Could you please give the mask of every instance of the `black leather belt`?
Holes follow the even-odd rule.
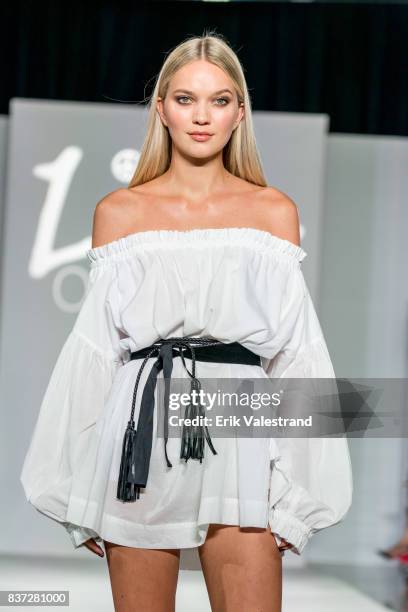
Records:
[[[124,437],[116,498],[123,501],[132,502],[140,498],[140,489],[146,487],[152,447],[154,396],[158,373],[162,370],[165,384],[164,401],[164,445],[167,467],[173,467],[167,455],[169,398],[171,375],[174,357],[180,356],[186,370],[191,378],[191,391],[195,389],[199,391],[201,384],[195,375],[195,360],[219,363],[233,363],[255,365],[261,365],[261,357],[237,342],[225,343],[213,338],[203,337],[174,337],[160,340],[150,346],[131,353],[130,360],[144,358],[138,373],[134,389],[131,414]],[[190,458],[202,461],[204,454],[204,435],[213,454],[217,454],[212,444],[207,427],[183,426],[180,457],[186,461]],[[143,390],[137,426],[135,431],[134,415],[136,396],[141,373],[149,358],[155,353],[159,355],[154,363]],[[190,404],[186,407],[186,418],[203,415],[203,408],[199,402]],[[186,367],[184,350],[190,351],[192,362],[192,372]]]

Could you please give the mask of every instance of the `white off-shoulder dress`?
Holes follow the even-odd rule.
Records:
[[[130,360],[130,353],[169,337],[206,336],[228,343],[237,341],[261,357],[262,366],[196,361],[197,378],[282,377],[335,377],[327,346],[300,266],[307,253],[299,246],[259,229],[238,227],[184,230],[155,230],[135,233],[86,252],[90,264],[88,288],[79,314],[54,366],[22,469],[21,480],[27,499],[38,511],[64,525],[75,548],[91,537],[133,547],[195,549],[205,541],[209,523],[262,527],[269,524],[278,544],[283,537],[294,546],[291,550],[299,556],[310,538],[318,531],[341,522],[350,507],[352,496],[352,470],[346,437],[293,438],[281,437],[251,440],[215,438],[216,456],[206,446],[204,462],[178,460],[181,439],[169,438],[167,448],[173,467],[166,466],[163,443],[155,428],[147,487],[135,503],[125,503],[116,497],[123,438],[130,413],[135,381],[142,359]],[[181,358],[174,358],[172,377],[187,377]],[[139,380],[142,386],[156,357],[150,357]],[[137,424],[139,395],[134,417]]]

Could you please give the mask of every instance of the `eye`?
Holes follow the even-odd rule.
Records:
[[[179,96],[181,97],[177,97],[176,99],[179,103],[181,101],[179,100],[188,99],[190,98],[188,96]],[[183,102],[182,104],[184,104]]]
[[[229,103],[229,99],[227,98],[217,98],[217,100],[221,100],[225,102],[225,104],[221,104],[221,106],[224,106],[228,104]]]

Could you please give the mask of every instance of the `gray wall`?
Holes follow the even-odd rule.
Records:
[[[407,197],[408,189],[408,142],[405,138],[332,134],[329,138],[328,159],[328,187],[321,267],[321,320],[338,377],[361,378],[407,378],[408,302],[408,243],[407,239],[408,217]],[[310,550],[310,558],[318,560],[337,560],[340,546],[344,560],[352,554],[354,562],[370,564],[385,563],[375,552],[378,548],[388,547],[400,538],[405,521],[407,467],[407,444],[404,438],[371,438],[350,440],[354,482],[353,505],[344,524],[326,531]]]

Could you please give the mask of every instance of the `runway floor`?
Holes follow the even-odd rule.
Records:
[[[309,566],[305,568],[284,568],[283,597],[283,612],[315,612],[318,608],[330,612],[342,612],[346,610],[362,612],[378,612],[386,610],[404,611],[403,601],[404,578],[396,565],[391,562],[389,567],[383,566],[366,568],[349,566]],[[70,559],[59,557],[38,557],[2,555],[0,559],[0,590],[70,590],[70,601],[69,610],[77,612],[97,611],[102,612],[114,612],[106,558],[86,558]],[[179,583],[177,595],[177,612],[211,612],[202,572],[180,571]],[[46,609],[58,609],[54,606]]]

